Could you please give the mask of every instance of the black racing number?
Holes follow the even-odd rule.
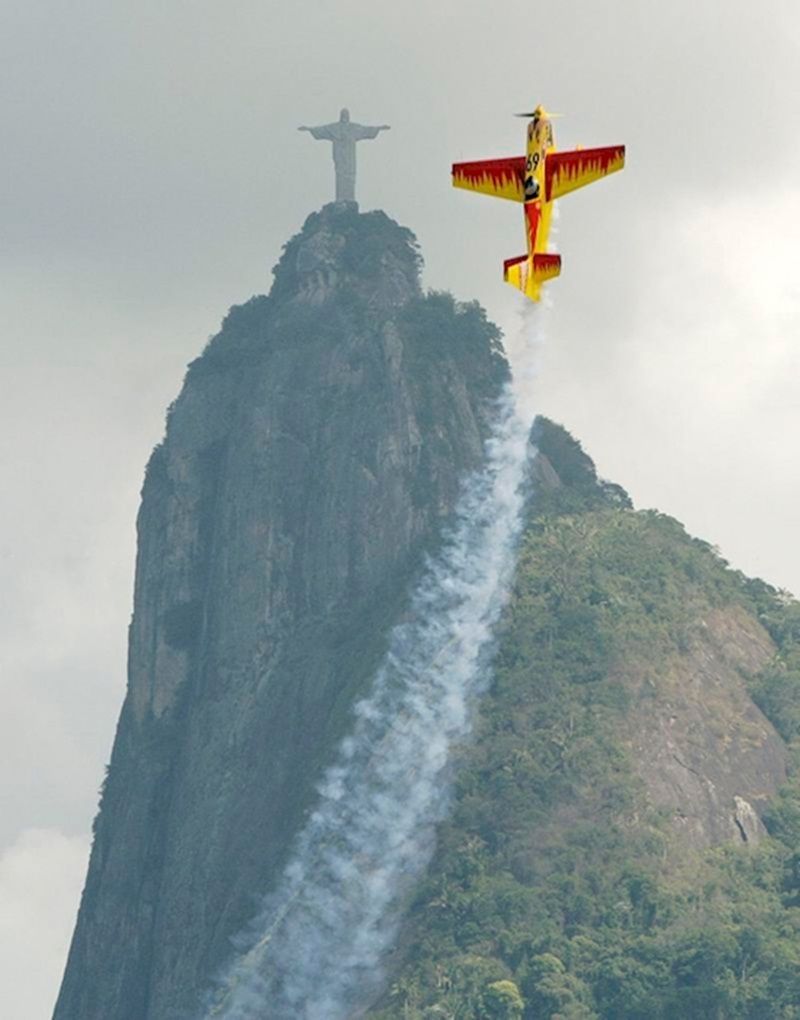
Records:
[[[535,172],[538,166],[540,160],[540,156],[538,152],[528,156],[526,167],[528,172]]]

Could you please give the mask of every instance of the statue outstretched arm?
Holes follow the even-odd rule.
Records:
[[[318,127],[300,126],[297,130],[309,132],[314,139],[334,141],[334,135],[332,131],[333,125],[323,125]]]
[[[352,125],[357,131],[357,140],[365,140],[374,138],[382,131],[391,129],[389,125],[372,126],[356,125]]]

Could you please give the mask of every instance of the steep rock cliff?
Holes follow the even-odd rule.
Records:
[[[315,782],[348,724],[348,712],[376,667],[389,625],[401,613],[409,582],[452,508],[465,473],[479,464],[491,406],[508,374],[496,332],[476,306],[459,306],[446,296],[421,294],[414,236],[381,213],[359,214],[353,206],[330,206],[312,215],[284,250],[270,294],[233,308],[202,356],[190,366],[181,395],[170,410],[166,437],[148,464],[139,516],[134,611],[130,629],[129,682],[98,817],[88,877],[55,1017],[59,1020],[157,1020],[196,1015],[197,997],[230,952],[230,939],[249,919],[257,897],[268,889],[313,798]]]

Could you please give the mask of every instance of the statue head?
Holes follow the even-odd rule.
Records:
[[[348,108],[343,108],[340,113],[340,121],[345,123],[349,122],[350,118],[350,114]]]

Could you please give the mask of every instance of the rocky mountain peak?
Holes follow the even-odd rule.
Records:
[[[281,300],[299,300],[320,304],[335,295],[357,296],[369,305],[400,306],[420,293],[420,270],[422,261],[414,235],[380,210],[360,214],[356,203],[335,202],[327,205],[307,218],[301,231],[287,243],[276,269],[272,295]]]

